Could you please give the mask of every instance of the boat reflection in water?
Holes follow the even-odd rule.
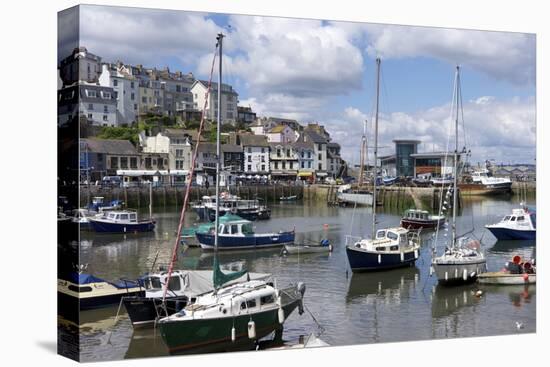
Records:
[[[484,301],[486,297],[476,295],[476,292],[480,289],[475,285],[467,285],[451,288],[442,285],[438,285],[433,288],[431,297],[432,299],[432,317],[436,319],[442,318],[463,312],[463,308],[474,307]]]
[[[349,303],[364,300],[368,303],[379,301],[386,303],[400,303],[402,299],[408,299],[414,288],[419,284],[420,276],[420,271],[415,267],[397,269],[382,273],[352,273],[345,302]]]
[[[525,285],[479,285],[479,288],[487,295],[500,295],[507,296],[512,306],[516,308],[520,308],[535,301],[536,295],[536,288],[535,284],[527,284]]]
[[[534,240],[498,240],[489,250],[490,252],[497,253],[507,253],[512,252],[518,250],[522,250],[530,248],[534,249],[536,244]]]

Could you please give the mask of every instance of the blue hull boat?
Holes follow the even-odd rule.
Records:
[[[91,227],[95,232],[106,233],[128,233],[149,232],[154,230],[155,226],[155,221],[151,218],[147,220],[138,220],[136,211],[124,210],[122,211],[111,211],[107,212],[101,217],[89,218]]]
[[[227,236],[220,234],[218,238],[218,250],[228,250],[251,249],[266,248],[283,246],[294,242],[295,234],[294,232],[280,232],[282,233],[262,234],[258,235],[254,234],[242,236]],[[196,233],[196,237],[202,249],[214,249],[214,234]]]
[[[96,232],[103,233],[128,233],[149,232],[154,230],[155,226],[154,221],[148,221],[136,223],[112,223],[96,220],[91,220],[90,223],[91,228]]]
[[[536,240],[536,230],[518,230],[506,228],[490,228],[486,228],[499,240]]]
[[[349,262],[351,270],[355,272],[380,271],[398,268],[414,266],[416,259],[414,251],[406,252],[403,253],[403,261],[400,254],[385,254],[374,252],[366,251],[359,249],[355,249],[352,247],[346,247],[346,252]]]

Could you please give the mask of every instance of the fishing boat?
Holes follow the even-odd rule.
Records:
[[[472,172],[471,175],[463,177],[463,181],[458,185],[464,194],[475,195],[509,194],[512,190],[512,180],[508,177],[494,177],[489,169],[489,162],[486,162],[485,168],[479,169]]]
[[[123,303],[134,328],[138,328],[150,326],[159,318],[168,316],[180,311],[186,306],[195,302],[197,296],[213,290],[213,271],[209,270],[176,270],[171,273],[168,285],[168,294],[163,303],[163,286],[165,286],[168,278],[168,273],[164,271],[144,275],[140,280],[144,287],[146,293],[142,296],[123,297]],[[248,273],[240,277],[227,283],[228,285],[251,280],[267,280],[272,275],[265,273]]]
[[[408,209],[404,214],[401,220],[401,226],[405,228],[414,229],[433,229],[437,228],[445,223],[445,215],[433,215],[428,212],[429,211],[417,209]]]
[[[105,211],[102,216],[98,217],[89,218],[90,226],[95,232],[106,233],[133,233],[154,231],[155,225],[155,221],[151,218],[143,220],[138,220],[138,216],[137,211],[129,209],[124,210],[112,211]]]
[[[507,215],[498,223],[485,225],[486,228],[499,240],[536,240],[536,211],[531,210],[527,207],[519,208],[513,209],[511,214]]]
[[[198,296],[193,304],[186,306],[183,310],[159,320],[158,324],[162,338],[171,354],[190,352],[217,351],[233,350],[239,348],[252,348],[258,340],[274,332],[282,333],[284,322],[296,308],[303,314],[303,296],[305,292],[305,285],[299,282],[280,289],[274,283],[261,280],[254,280],[228,285],[230,281],[237,279],[246,274],[246,270],[229,273],[221,271],[216,254],[225,229],[232,235],[234,225],[240,227],[236,230],[242,234],[242,226],[246,225],[251,226],[250,222],[234,224],[230,223],[219,224],[219,200],[216,205],[215,228],[222,231],[214,231],[213,238],[214,249],[213,280],[214,290]],[[222,43],[224,35],[220,33],[217,37],[219,56],[218,90],[221,90],[222,68]],[[217,156],[220,157],[221,108],[218,108],[217,121]],[[216,196],[219,197],[220,160],[216,161]],[[176,239],[168,275],[169,278],[176,257],[178,244]],[[184,218],[189,189],[188,185],[179,226],[181,227]],[[218,93],[218,106],[222,107],[221,100],[221,93]],[[163,300],[169,287],[165,284]],[[199,131],[199,140],[203,124],[202,119]]]
[[[328,239],[323,239],[317,244],[304,244],[306,243],[298,244],[288,244],[284,246],[283,253],[291,255],[296,254],[324,253],[329,253],[333,251],[333,247],[330,243]]]
[[[455,79],[455,90],[454,95],[456,99],[455,137],[454,164],[452,190],[447,191],[446,197],[452,194],[452,219],[451,223],[452,233],[451,241],[447,245],[444,252],[441,256],[436,256],[436,245],[439,231],[436,232],[432,257],[432,265],[430,268],[430,276],[434,271],[440,284],[445,285],[457,284],[475,281],[479,274],[486,272],[486,259],[481,249],[481,242],[466,236],[458,237],[456,231],[456,221],[458,201],[458,190],[453,189],[457,187],[458,165],[458,131],[460,104],[461,100],[460,77],[460,70],[457,65]],[[443,190],[441,190],[440,209],[441,214],[443,206]]]
[[[124,279],[115,282],[107,281],[98,277],[85,273],[73,272],[63,279],[58,279],[57,292],[58,290],[58,303],[62,303],[66,309],[85,310],[106,307],[119,303],[123,296],[140,296],[144,294],[144,290],[137,281]]]
[[[226,192],[223,192],[220,199],[219,208],[221,215],[228,213],[235,214],[252,221],[259,219],[269,219],[271,212],[265,205],[260,204],[259,200],[255,199],[246,200]],[[192,207],[199,216],[200,220],[207,220],[214,221],[216,206],[216,196],[203,196],[200,202],[192,205]]]
[[[295,235],[295,231],[281,231],[277,233],[255,233],[252,222],[241,218],[236,220],[230,220],[219,224],[218,229],[218,250],[222,251],[227,250],[257,249],[283,246],[294,242]],[[213,230],[208,233],[196,232],[196,238],[202,249],[211,250],[215,249],[215,231]]]
[[[346,236],[346,252],[351,270],[354,272],[385,270],[408,266],[413,266],[416,260],[419,256],[420,244],[420,238],[417,232],[413,232],[401,227],[391,228],[376,230],[376,205],[374,205],[372,219],[372,238],[363,238],[352,236]],[[377,67],[376,102],[374,144],[374,159],[375,165],[374,172],[377,172],[378,124],[379,93],[380,73],[380,66],[381,60],[377,58]],[[377,180],[373,181],[372,202],[376,203]]]
[[[202,223],[191,227],[183,228],[181,235],[181,242],[186,245],[190,247],[200,247],[199,243],[196,237],[196,233],[209,233],[214,231],[215,225],[214,223],[209,222],[207,223]],[[240,216],[229,213],[225,213],[225,214],[219,217],[219,222],[224,223],[229,221],[242,220]]]
[[[516,255],[511,262],[506,262],[504,267],[502,270],[495,272],[487,272],[479,275],[477,281],[481,284],[510,285],[515,285],[536,284],[536,264],[534,260],[522,262],[521,257]]]

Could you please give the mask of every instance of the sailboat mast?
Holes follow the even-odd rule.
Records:
[[[219,203],[220,199],[219,186],[220,175],[221,155],[220,137],[221,127],[221,111],[222,73],[222,43],[224,35],[221,33],[219,33],[217,38],[218,42],[219,60],[218,88],[217,93],[217,127],[216,142],[217,140],[216,149],[216,199],[215,226],[215,240],[214,242],[216,252],[218,247],[219,217]]]
[[[365,126],[364,124],[363,133],[361,144],[360,167],[359,174],[359,178],[358,183],[360,188],[363,184],[364,169],[365,159],[365,142],[366,138],[365,133]],[[366,119],[365,122],[366,124]]]
[[[456,240],[456,226],[457,204],[457,199],[458,191],[457,187],[458,173],[458,133],[459,107],[460,73],[459,75],[460,70],[458,64],[456,67],[456,88],[455,92],[456,96],[456,108],[455,131],[455,140],[454,163],[454,170],[453,174],[454,178],[453,187],[453,210],[452,233],[452,246],[455,246]]]
[[[379,103],[379,95],[380,73],[380,65],[381,61],[380,58],[376,58],[377,70],[376,95],[375,116],[375,120],[374,143],[374,164],[373,187],[373,200],[372,207],[373,205],[372,226],[372,237],[374,240],[376,233],[376,207],[377,201],[376,197],[377,183],[377,160],[378,138],[378,125]]]

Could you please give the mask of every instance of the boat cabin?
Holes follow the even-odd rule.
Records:
[[[375,240],[371,242],[371,249],[378,251],[400,251],[400,247],[408,247],[408,241],[407,230],[400,228],[393,229],[381,229],[376,232],[376,236]]]
[[[501,220],[500,224],[504,225],[507,227],[527,227],[531,228],[532,225],[533,229],[536,227],[535,214],[523,209],[514,209],[511,215],[507,215]]]
[[[253,235],[254,231],[253,226],[251,222],[246,220],[242,220],[238,221],[232,221],[220,224],[219,227],[219,234],[227,236],[242,236]]]
[[[428,211],[422,210],[411,209],[406,211],[404,217],[405,219],[414,220],[418,220],[425,221],[430,220],[430,216]]]
[[[151,274],[147,276],[143,279],[143,283],[146,291],[146,296],[149,297],[157,296],[163,293],[165,284],[168,274],[163,272],[164,273]],[[168,291],[167,296],[173,296],[175,293],[179,295],[178,292],[186,289],[186,284],[185,277],[181,273],[176,271],[177,272],[172,272],[168,285],[169,293]]]
[[[110,211],[105,214],[104,217],[105,218],[113,222],[130,223],[136,223],[138,222],[137,217],[137,213],[132,211]]]

